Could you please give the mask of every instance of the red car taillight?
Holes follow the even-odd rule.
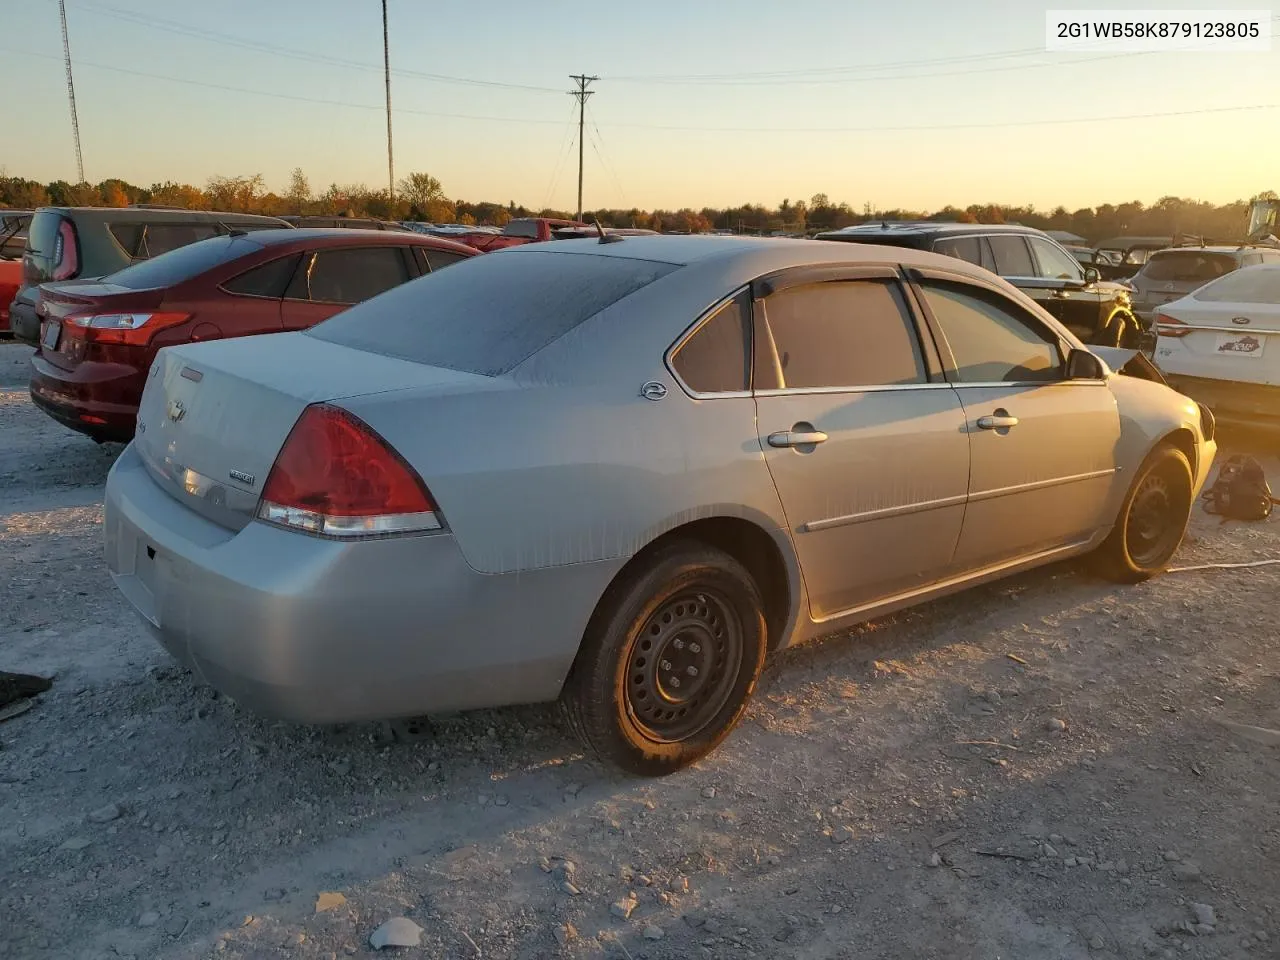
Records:
[[[69,335],[89,342],[106,343],[119,343],[144,347],[159,330],[186,322],[191,314],[172,312],[139,312],[133,313],[86,314],[68,316],[65,320],[65,330]]]
[[[62,219],[59,225],[53,258],[54,266],[51,276],[54,281],[73,279],[79,271],[76,229],[70,220]]]
[[[1155,327],[1159,336],[1178,338],[1186,336],[1193,331],[1183,322],[1161,312],[1157,312],[1154,317]]]
[[[314,404],[306,408],[288,436],[267,477],[257,518],[271,523],[319,535],[342,538],[379,536],[440,530],[442,526],[436,506],[419,475],[386,442],[365,423],[348,412],[326,404]]]

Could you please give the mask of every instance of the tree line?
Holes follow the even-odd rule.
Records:
[[[584,212],[584,219],[607,226],[648,228],[666,232],[725,230],[736,232],[806,234],[877,220],[913,219],[981,223],[1017,223],[1042,229],[1068,231],[1096,243],[1118,235],[1165,236],[1188,234],[1230,241],[1244,238],[1249,200],[1218,205],[1169,195],[1148,206],[1138,201],[1069,210],[1061,205],[1047,211],[1024,205],[973,204],[962,208],[949,205],[938,210],[874,209],[867,203],[858,209],[820,193],[807,200],[784,199],[777,207],[750,203],[735,207],[669,210],[599,209]],[[395,194],[363,184],[333,185],[315,193],[303,170],[295,168],[283,193],[268,190],[263,175],[211,177],[202,187],[170,181],[141,187],[113,177],[95,185],[61,180],[46,183],[15,177],[0,177],[0,207],[33,208],[46,205],[123,207],[140,202],[191,209],[281,215],[318,215],[502,226],[514,217],[540,216],[570,218],[573,212],[549,208],[535,209],[514,203],[478,202],[447,198],[439,179],[419,171],[399,181]],[[1256,196],[1275,198],[1269,190]]]

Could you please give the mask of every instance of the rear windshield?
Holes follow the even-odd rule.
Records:
[[[138,262],[104,278],[111,283],[131,289],[153,289],[167,287],[187,280],[210,269],[260,249],[261,245],[242,237],[229,237],[223,236],[188,244],[147,260]]]
[[[36,212],[29,226],[25,254],[39,278],[49,278],[57,265],[54,260],[59,226],[63,218],[57,213],[49,210],[44,210]]]
[[[1154,281],[1167,281],[1202,284],[1231,272],[1236,266],[1236,261],[1230,255],[1210,253],[1194,250],[1163,252],[1153,255],[1141,272],[1144,278]]]
[[[497,253],[474,257],[396,288],[343,312],[307,331],[307,335],[348,347],[444,368],[490,376],[503,374],[600,311],[678,268],[674,265],[610,256],[561,254],[522,250],[518,253]]]
[[[1235,271],[1205,286],[1194,294],[1194,299],[1209,302],[1253,303],[1280,303],[1280,268],[1263,265]]]

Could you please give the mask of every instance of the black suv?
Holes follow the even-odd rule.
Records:
[[[1140,344],[1141,327],[1132,310],[1128,290],[1119,284],[1100,280],[1096,269],[1082,266],[1072,254],[1040,230],[1016,225],[987,225],[920,221],[867,223],[816,235],[816,239],[910,247],[956,257],[989,269],[1030,296],[1087,344],[1134,347]]]

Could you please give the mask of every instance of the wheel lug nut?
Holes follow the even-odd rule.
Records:
[[[688,666],[685,672],[691,677],[695,677],[699,674],[697,668],[693,666]]]
[[[660,663],[660,668],[665,671],[669,671],[672,669],[672,665],[670,661],[664,659]]]
[[[683,639],[676,639],[673,643],[674,649],[679,650],[683,650],[685,645]]]
[[[677,689],[680,685],[680,681],[678,677],[672,676],[670,679],[670,686]]]
[[[700,644],[694,642],[689,645],[689,649],[692,654],[696,654],[700,653]]]

